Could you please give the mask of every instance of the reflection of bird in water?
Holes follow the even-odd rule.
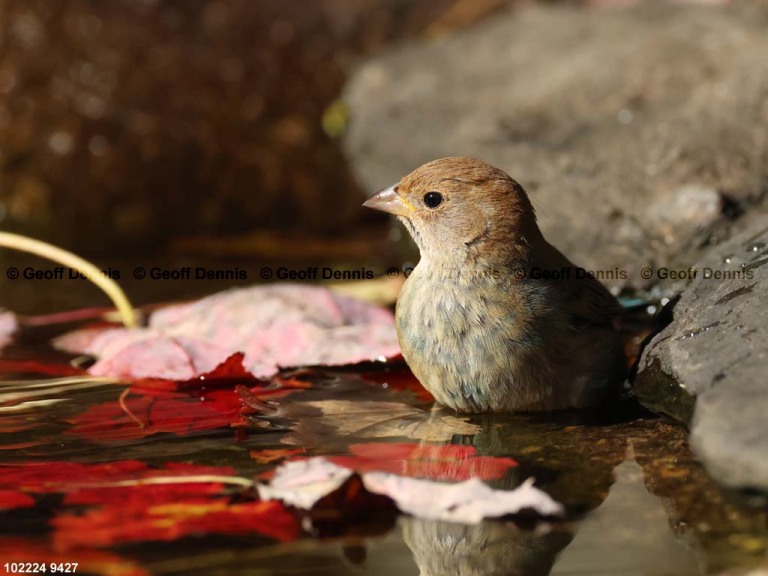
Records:
[[[549,532],[498,520],[487,520],[475,525],[411,518],[401,518],[403,539],[412,552],[421,576],[545,576],[549,574],[558,552],[567,546],[574,536],[564,529]],[[475,435],[454,438],[454,442],[471,445],[480,448],[480,453],[497,452],[502,447],[498,435],[498,428],[492,424],[496,418],[490,415],[483,418],[484,424],[481,432]],[[471,467],[473,474],[483,476],[482,463],[479,467],[470,460],[459,457],[452,462],[443,462],[436,466],[435,477]],[[515,488],[528,476],[517,468],[512,468],[500,479],[491,484],[511,490]],[[442,410],[434,410],[435,415]]]
[[[555,530],[543,533],[519,527],[510,522],[486,521],[476,525],[471,525],[403,518],[401,522],[404,540],[411,550],[422,576],[545,576],[549,574],[557,555],[571,540],[573,535],[565,530]]]
[[[473,446],[480,455],[512,457],[521,464],[506,472],[502,478],[488,482],[495,488],[512,490],[529,477],[534,476],[538,487],[580,515],[600,506],[605,499],[614,480],[612,471],[625,457],[626,445],[625,430],[610,432],[583,412],[544,414],[487,414],[470,418],[481,428],[479,432],[464,436],[454,436],[453,442]],[[540,524],[535,528],[497,520],[487,520],[477,525],[452,524],[447,522],[402,518],[403,540],[411,549],[422,576],[492,576],[497,575],[544,576],[549,574],[560,552],[568,546],[574,536],[575,524]],[[449,465],[457,470],[471,466],[472,460],[457,458]],[[446,462],[436,463],[435,474],[446,473]],[[620,426],[621,414],[614,413],[616,425]],[[448,410],[436,408],[432,414],[437,415]]]

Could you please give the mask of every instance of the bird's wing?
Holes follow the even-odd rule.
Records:
[[[593,277],[577,274],[577,268],[561,253],[551,245],[547,245],[542,259],[554,270],[559,270],[565,267],[570,267],[572,272],[568,279],[553,281],[559,283],[555,289],[561,294],[563,304],[576,325],[590,325],[613,326],[614,320],[622,314],[623,310],[618,301],[602,283]]]

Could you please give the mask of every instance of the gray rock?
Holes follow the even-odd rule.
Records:
[[[768,313],[768,226],[764,218],[761,224],[748,230],[715,248],[695,266],[696,276],[673,309],[673,321],[647,345],[638,365],[636,391],[639,399],[650,408],[687,421],[691,416],[691,439],[694,450],[715,478],[729,486],[768,489]]]
[[[452,37],[403,45],[360,66],[344,92],[353,117],[344,145],[358,179],[371,191],[390,184],[426,160],[452,155],[476,156],[503,168],[525,186],[537,208],[546,237],[577,263],[593,270],[624,270],[609,285],[648,285],[638,273],[643,266],[692,263],[714,231],[719,238],[728,235],[727,216],[734,204],[744,208],[763,199],[768,179],[768,58],[768,37],[765,33],[768,9],[745,1],[725,7],[685,6],[655,2],[621,10],[583,10],[559,7],[537,7],[495,18]]]

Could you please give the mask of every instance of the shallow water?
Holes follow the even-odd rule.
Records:
[[[492,485],[510,489],[532,475],[538,486],[568,507],[565,520],[549,523],[528,517],[462,525],[359,510],[353,520],[344,514],[314,522],[302,538],[282,542],[254,533],[229,535],[205,530],[179,538],[105,543],[68,548],[58,544],[51,528],[58,513],[80,514],[55,494],[44,495],[35,506],[5,511],[0,516],[0,548],[4,561],[14,561],[12,550],[38,551],[41,558],[73,559],[95,551],[111,553],[114,564],[137,574],[400,574],[511,574],[594,575],[673,574],[679,576],[719,573],[727,568],[756,566],[765,557],[768,541],[766,514],[729,498],[716,487],[690,453],[684,428],[650,415],[629,401],[606,416],[589,416],[566,413],[542,416],[464,417],[430,407],[402,365],[376,365],[299,375],[306,387],[279,399],[279,411],[238,432],[221,425],[182,434],[163,433],[144,435],[134,421],[83,425],[83,412],[96,405],[116,406],[123,384],[40,381],[35,387],[11,383],[42,376],[18,361],[37,360],[44,366],[64,366],[69,357],[50,351],[44,344],[51,330],[41,329],[4,353],[0,408],[3,465],[47,461],[94,463],[135,460],[160,468],[170,462],[233,467],[239,476],[254,477],[274,467],[251,458],[265,449],[305,448],[304,455],[345,454],[349,445],[397,442],[472,444],[480,454],[512,457],[520,464]],[[150,426],[164,427],[162,419],[178,416],[155,411]],[[185,399],[189,404],[206,401],[197,390]]]
[[[20,339],[0,355],[0,472],[7,484],[0,486],[0,561],[84,561],[77,574],[214,574],[335,575],[351,574],[446,575],[497,574],[545,575],[687,575],[734,573],[766,562],[768,523],[765,511],[721,491],[692,456],[684,427],[649,414],[630,400],[607,415],[559,414],[465,417],[434,407],[403,365],[371,365],[301,373],[266,384],[277,392],[278,413],[250,416],[244,425],[231,427],[230,405],[217,404],[213,388],[173,389],[171,405],[163,393],[132,388],[124,402],[133,411],[133,420],[118,403],[126,384],[88,380],[70,366],[71,357],[51,350],[48,340],[78,324],[26,327]],[[104,502],[72,503],[77,486],[34,495],[34,505],[2,509],[24,483],[13,475],[31,463],[60,462],[91,465],[129,461],[166,471],[172,463],[228,468],[240,478],[254,478],[273,469],[281,461],[263,462],[267,450],[293,450],[292,457],[347,454],[349,446],[363,444],[374,459],[380,445],[406,442],[416,444],[459,444],[475,447],[479,455],[511,457],[519,463],[491,485],[511,489],[533,476],[537,486],[566,506],[566,518],[549,523],[526,516],[472,526],[416,519],[365,506],[302,518],[300,538],[261,535],[258,529],[226,530],[238,517],[225,516],[224,526],[204,523],[191,532],[173,534],[171,520],[163,533],[128,501],[114,503],[100,525],[83,519]],[[74,282],[30,285],[0,281],[18,310],[35,313],[86,305],[100,296]],[[195,296],[214,291],[218,286],[207,283],[131,284],[129,294],[144,294],[143,302]],[[438,478],[470,469],[467,462],[419,461],[421,472]],[[172,493],[159,506],[182,502],[170,520],[195,515],[184,494]],[[227,508],[254,497],[238,487],[226,488]],[[242,405],[230,381],[217,388],[233,396]],[[87,472],[85,482],[99,481],[98,473]],[[62,516],[75,524],[60,525]]]

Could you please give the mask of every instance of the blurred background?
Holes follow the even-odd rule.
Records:
[[[168,268],[202,260],[248,266],[255,262],[353,262],[357,268],[407,260],[392,238],[386,217],[361,208],[361,199],[428,160],[445,155],[473,155],[500,166],[522,182],[534,199],[545,234],[572,259],[592,269],[627,269],[629,277],[613,279],[614,291],[643,284],[634,274],[643,264],[695,259],[703,245],[730,235],[733,223],[764,202],[768,159],[766,64],[766,2],[745,0],[528,2],[509,0],[317,0],[278,2],[267,0],[0,0],[0,229],[39,237],[94,259],[104,267],[154,259]],[[0,279],[3,306],[18,308],[85,305],[96,292],[64,295],[59,289],[33,299],[27,282]],[[177,296],[180,286],[133,286],[128,267],[119,279],[144,300]],[[218,286],[197,283],[192,293],[209,293]],[[1,251],[0,259],[20,258]]]
[[[401,39],[448,32],[512,4],[498,1],[465,3],[469,12],[452,17],[455,0],[412,2],[405,0],[333,0],[278,2],[267,0],[231,0],[49,1],[3,0],[0,6],[0,199],[3,229],[29,233],[83,252],[137,251],[162,247],[175,238],[205,235],[230,235],[258,230],[306,236],[348,236],[364,217],[360,204],[363,193],[348,167],[337,141],[344,131],[345,108],[336,103],[347,75],[360,58]]]
[[[362,58],[403,39],[445,35],[513,5],[506,1],[313,0],[309,1],[231,0],[49,1],[0,0],[0,229],[30,235],[89,256],[106,267],[128,259],[157,258],[166,268],[208,259],[305,261],[306,265],[346,258],[361,261],[378,252],[388,232],[384,217],[360,207],[364,194],[339,145],[350,116],[340,97],[345,80]],[[10,282],[2,275],[3,305],[29,311],[86,304],[99,294],[83,286],[75,293],[38,285],[33,298],[27,281]],[[206,283],[195,287],[131,286],[132,278],[124,273],[120,280],[141,300],[210,292],[218,287]],[[29,259],[1,251],[0,257],[24,264]]]

